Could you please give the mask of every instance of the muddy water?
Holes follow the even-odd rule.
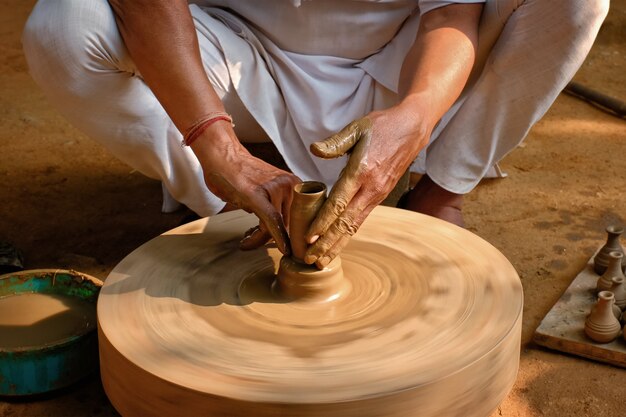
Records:
[[[77,298],[64,295],[50,294],[28,293],[0,298],[0,349],[36,346],[53,343],[74,335],[82,334],[96,326],[96,305]]]

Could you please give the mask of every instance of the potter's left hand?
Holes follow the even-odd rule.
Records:
[[[313,244],[308,248],[304,261],[309,264],[315,263],[320,270],[337,256],[376,205],[384,200],[421,150],[428,142],[431,129],[423,126],[417,113],[397,106],[384,111],[373,112],[361,119],[352,122],[338,133],[324,140],[311,144],[311,152],[316,156],[327,159],[339,157],[349,152],[350,156],[347,164],[306,235],[307,242]]]

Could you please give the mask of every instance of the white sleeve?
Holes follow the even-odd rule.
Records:
[[[420,11],[420,15],[423,15],[428,12],[437,8],[445,6],[452,4],[461,3],[483,3],[487,0],[456,0],[452,1],[444,0],[418,0],[419,9]]]

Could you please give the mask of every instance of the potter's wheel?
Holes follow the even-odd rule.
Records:
[[[101,291],[98,306],[102,381],[111,402],[124,415],[309,416],[488,416],[507,394],[515,379],[519,362],[522,304],[522,288],[515,270],[499,251],[470,232],[429,217],[402,210],[377,207],[340,256],[349,290],[333,302],[287,301],[273,294],[270,289],[281,255],[273,246],[242,253],[236,246],[244,231],[256,224],[256,218],[241,211],[216,216],[179,227],[143,245],[123,260],[111,273]]]

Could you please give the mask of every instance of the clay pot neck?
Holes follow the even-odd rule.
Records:
[[[303,259],[308,246],[305,240],[305,235],[320,209],[326,200],[326,185],[320,182],[310,181],[295,185],[292,194],[293,198],[290,210],[290,218],[289,231],[292,253],[292,258],[300,263],[304,263]]]
[[[602,291],[598,293],[598,308],[596,309],[608,309],[613,302],[614,300],[614,294],[608,291]]]
[[[620,238],[619,237],[624,231],[623,227],[619,226],[615,226],[613,225],[608,227],[607,226],[606,231],[608,235],[607,242],[608,244],[615,243],[616,243],[616,239]]]
[[[624,231],[623,227],[616,225],[611,225],[606,228],[607,236],[606,244],[601,248],[594,258],[594,271],[601,276],[606,270],[610,261],[610,253],[616,251],[622,253],[624,253],[622,246],[621,246],[619,237]],[[621,263],[622,269],[626,270],[626,258],[622,258]]]

